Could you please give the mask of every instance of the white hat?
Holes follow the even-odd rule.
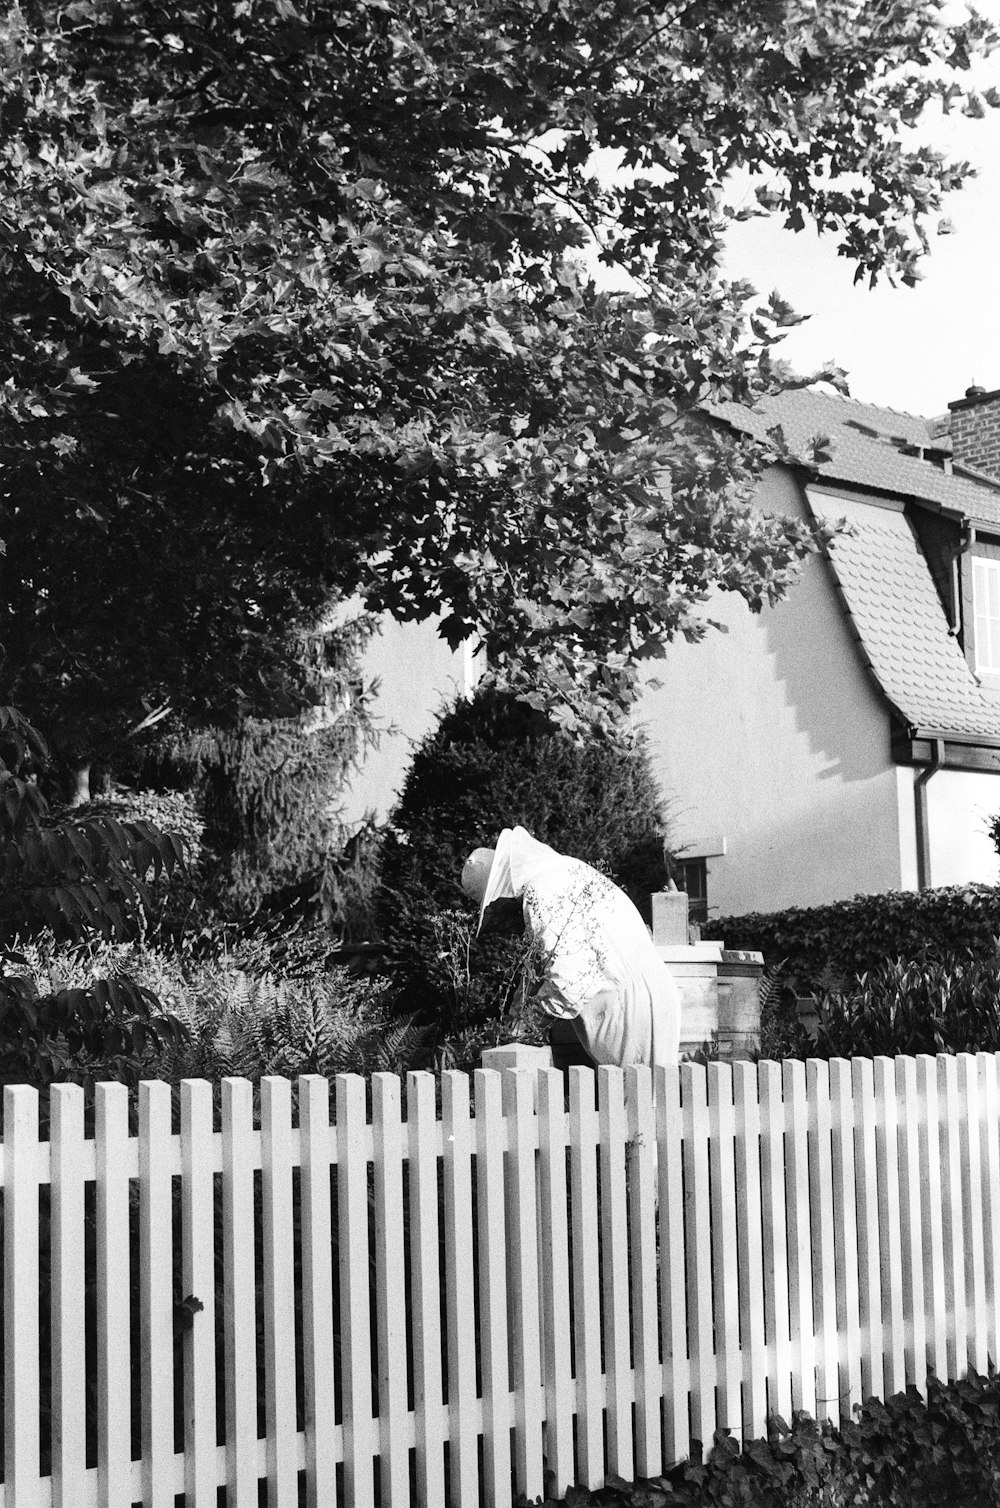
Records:
[[[475,902],[481,906],[486,893],[489,880],[495,857],[495,849],[480,847],[471,852],[464,865],[461,876],[461,887]]]

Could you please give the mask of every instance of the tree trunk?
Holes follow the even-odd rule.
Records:
[[[91,762],[87,762],[80,765],[72,772],[69,805],[74,808],[89,803],[91,799],[90,784]]]

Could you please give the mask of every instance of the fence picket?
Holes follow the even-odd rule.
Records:
[[[291,1084],[285,1079],[266,1075],[261,1081],[261,1183],[263,1246],[263,1307],[265,1367],[265,1410],[267,1433],[267,1470],[269,1501],[276,1508],[293,1508],[297,1501],[297,1445],[294,1334],[294,1277],[291,1123]]]
[[[172,1230],[171,1123],[171,1089],[165,1082],[147,1081],[139,1085],[139,1229],[142,1451],[144,1500],[148,1508],[173,1508],[175,1498],[174,1479],[173,1401],[174,1368],[173,1343],[173,1287]]]
[[[409,1136],[410,1260],[411,1267],[417,1491],[419,1502],[440,1503],[444,1500],[444,1418],[439,1291],[438,1157],[436,1140],[435,1087],[433,1075],[423,1072],[407,1075],[407,1117]]]
[[[792,1404],[791,1381],[791,1351],[785,1195],[784,1140],[784,1104],[781,1089],[781,1066],[773,1061],[758,1064],[760,1095],[761,1129],[761,1186],[763,1242],[770,1259],[764,1269],[765,1320],[768,1364],[768,1412],[790,1421]]]
[[[36,1508],[40,1498],[38,1238],[39,1234],[38,1091],[24,1084],[4,1087],[4,1400],[6,1508]]]
[[[837,1314],[832,1151],[832,1121],[828,1062],[810,1058],[806,1064],[806,1094],[808,1105],[808,1139],[812,1265],[812,1287],[815,1316],[817,1396],[816,1415],[838,1425],[840,1419]]]
[[[716,1403],[719,1428],[729,1430],[737,1437],[742,1433],[741,1402],[742,1368],[740,1350],[738,1272],[732,1257],[732,1232],[737,1229],[735,1157],[735,1122],[731,1065],[710,1062],[707,1073],[710,1132],[711,1219],[712,1233],[712,1279],[714,1318],[714,1345],[716,1356]]]
[[[882,1312],[875,1127],[874,1075],[872,1059],[851,1059],[854,1094],[854,1138],[859,1284],[859,1313],[862,1339],[861,1376],[863,1397],[867,1399],[881,1389]]]
[[[335,1396],[334,1377],[333,1250],[331,1195],[332,1140],[328,1080],[318,1075],[304,1075],[299,1078],[299,1115],[301,1146],[302,1315],[304,1408],[306,1459],[307,1508],[336,1508],[336,1457],[334,1449]]]
[[[491,1070],[475,1070],[474,1079],[477,1194],[477,1240],[479,1263],[480,1335],[483,1423],[484,1498],[487,1508],[505,1508],[510,1498],[511,1475],[509,1378],[507,1341],[506,1244],[503,1168],[503,1147],[496,1131],[502,1120],[500,1074]]]
[[[981,1117],[980,1126],[980,1152],[983,1194],[983,1214],[986,1234],[985,1255],[987,1294],[987,1319],[986,1332],[988,1357],[995,1367],[1000,1367],[1000,1133],[1000,1089],[998,1085],[998,1062],[1000,1055],[983,1052],[976,1055],[980,1094]]]
[[[470,1084],[466,1074],[448,1070],[442,1074],[443,1194],[447,1334],[450,1500],[455,1508],[477,1504],[479,1487],[472,1203],[473,1128],[470,1113]]]
[[[365,1081],[353,1074],[339,1074],[335,1082],[341,1362],[343,1420],[344,1500],[354,1508],[371,1508],[374,1498],[374,1459],[375,1451],[371,1367],[368,1199],[368,1165],[365,1141],[366,1119]]]
[[[129,1508],[131,1501],[131,1424],[129,1324],[122,1312],[122,1295],[129,1292],[129,1253],[128,1091],[122,1083],[101,1083],[96,1086],[95,1127],[96,1206],[97,1425],[98,1469],[98,1498],[101,1508]]]
[[[378,1402],[380,1445],[380,1483],[383,1508],[399,1508],[409,1502],[409,1457],[411,1444],[407,1398],[407,1323],[405,1277],[403,1174],[403,1133],[399,1077],[381,1072],[372,1077],[373,1137],[373,1180]]]
[[[789,1274],[789,1329],[792,1360],[792,1408],[816,1415],[815,1361],[809,1187],[808,1111],[804,1062],[789,1060],[782,1065],[782,1082],[786,1121],[785,1188]]]
[[[942,1224],[947,1325],[947,1378],[953,1379],[965,1373],[968,1351],[968,1321],[966,1301],[965,1264],[962,1197],[961,1145],[958,1125],[962,1112],[959,1090],[956,1059],[950,1055],[937,1054],[937,1075],[939,1102],[941,1107],[940,1126]]]
[[[603,1433],[603,1382],[601,1358],[597,1153],[598,1127],[594,1103],[595,1075],[587,1069],[570,1068],[571,1186],[571,1215],[573,1318],[577,1416],[577,1479],[580,1485],[593,1489],[603,1484],[605,1472]]]
[[[535,1074],[524,1069],[505,1071],[502,1076],[502,1099],[507,1128],[508,1151],[505,1176],[507,1202],[509,1267],[508,1288],[511,1370],[511,1381],[514,1393],[514,1475],[516,1490],[530,1501],[543,1496],[542,1409],[535,1149],[538,1137],[534,1121]]]
[[[740,1325],[742,1360],[742,1411],[744,1440],[764,1438],[767,1426],[767,1376],[762,1359],[765,1355],[764,1313],[765,1309],[760,1160],[760,1120],[757,1065],[747,1062],[737,1062],[733,1064],[734,1086],[735,1154],[737,1203],[736,1214],[736,1263],[739,1274]]]
[[[549,1471],[553,1474],[552,1494],[559,1499],[574,1482],[570,1304],[570,1259],[568,1233],[566,1153],[568,1138],[563,1073],[549,1068],[538,1075],[540,1221],[539,1240],[543,1342],[543,1373],[545,1382],[546,1458]]]
[[[185,1498],[192,1508],[215,1504],[217,1495],[216,1466],[214,1218],[214,1181],[211,1160],[213,1110],[211,1085],[204,1081],[185,1079],[180,1084],[182,1182],[181,1187],[182,1242],[182,1284],[185,1296],[191,1300],[183,1337],[185,1473]]]
[[[895,1083],[895,1067],[892,1059],[881,1055],[874,1060],[874,1085],[876,1112],[876,1153],[882,1306],[882,1332],[883,1372],[881,1381],[886,1397],[904,1391],[906,1384],[905,1336],[906,1328],[899,1277],[902,1264],[902,1245],[897,1102]]]
[[[640,1478],[648,1479],[658,1475],[662,1468],[661,1433],[661,1403],[662,1373],[659,1361],[657,1311],[656,1230],[656,1153],[650,1070],[644,1066],[625,1069],[625,1087],[628,1143],[628,1211],[635,1391],[635,1471]]]
[[[661,1347],[663,1360],[664,1450],[667,1464],[686,1458],[690,1451],[690,1421],[688,1400],[690,1372],[687,1344],[687,1275],[685,1265],[683,1136],[680,1067],[673,1065],[655,1069],[654,1082],[656,1105],[658,1200],[660,1228],[659,1284],[661,1299]]]
[[[832,1059],[829,1063],[831,1111],[835,1260],[837,1275],[837,1329],[840,1342],[840,1376],[839,1393],[842,1417],[851,1418],[856,1405],[862,1403],[861,1366],[861,1341],[859,1311],[859,1273],[855,1182],[854,1125],[851,1064],[845,1059]]]
[[[621,1239],[627,1230],[627,1203],[625,1169],[626,1127],[622,1072],[602,1065],[598,1070],[598,1092],[600,1237],[602,1257],[602,1300],[606,1405],[607,1469],[611,1473],[628,1479],[633,1475],[632,1387],[628,1301],[628,1262],[627,1243]]]
[[[980,1141],[980,1101],[977,1065],[973,1055],[964,1053],[957,1056],[958,1083],[962,1114],[959,1126],[959,1154],[962,1184],[963,1242],[965,1257],[965,1284],[968,1307],[968,1365],[982,1376],[987,1372],[989,1318],[986,1302],[982,1172]]]
[[[941,1380],[948,1376],[948,1330],[944,1259],[941,1162],[937,1065],[934,1057],[922,1054],[917,1057],[917,1072],[921,1106],[918,1129],[922,1199],[922,1235],[927,1351],[927,1365]]]
[[[50,1089],[51,1184],[52,1468],[52,1508],[75,1508],[83,1500],[86,1463],[85,1399],[86,1377],[85,1358],[84,1098],[81,1086],[60,1083]],[[160,1439],[167,1433],[171,1422],[169,1389],[159,1401],[160,1414],[156,1425]],[[146,1497],[152,1508],[164,1508],[165,1494],[154,1495],[150,1485],[156,1476],[149,1467]],[[155,1445],[145,1441],[143,1456],[155,1458]],[[170,1323],[170,1291],[168,1282],[166,1296],[168,1328]],[[173,1488],[166,1508],[173,1508]],[[172,1456],[172,1436],[166,1441]],[[150,1371],[145,1363],[144,1380]],[[169,1088],[166,1092],[169,1113]]]
[[[902,1055],[895,1058],[895,1084],[897,1107],[897,1135],[899,1171],[901,1246],[900,1277],[900,1297],[906,1322],[904,1352],[906,1382],[924,1390],[927,1373],[927,1345],[921,1215],[922,1190],[919,1131],[920,1101],[916,1060]]]
[[[256,1501],[258,1486],[256,1371],[255,1255],[254,1250],[253,1087],[247,1079],[226,1076],[222,1082],[222,1235],[224,1280],[223,1321],[225,1372],[226,1464],[227,1497],[239,1508]]]

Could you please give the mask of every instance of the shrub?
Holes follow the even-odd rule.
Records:
[[[910,961],[892,960],[865,974],[852,986],[820,993],[818,1004],[818,1038],[811,1051],[820,1056],[865,1056],[949,1052],[1000,1051],[1000,971],[997,958],[970,957],[948,960],[925,958]]]
[[[719,918],[703,926],[703,937],[723,938],[728,947],[761,950],[769,967],[783,966],[784,979],[801,993],[857,978],[890,960],[941,959],[970,955],[992,960],[1000,933],[1000,889],[974,884],[915,892],[886,892],[824,906]]]
[[[0,1049],[0,1081],[45,1085],[55,1078],[84,1077],[99,1071],[111,1077],[134,1078],[148,1048],[178,1041],[183,1031],[175,1020],[160,1011],[155,995],[127,975],[91,978],[84,985],[41,988],[22,949],[33,939],[48,937],[68,943],[97,937],[123,939],[138,930],[153,900],[147,879],[170,875],[181,856],[180,841],[144,821],[120,822],[107,815],[53,817],[36,781],[48,761],[48,749],[37,731],[13,708],[0,706],[0,1017],[3,1027]]]
[[[384,840],[382,860],[382,922],[406,1009],[419,1009],[437,1020],[441,1038],[481,1032],[494,1041],[501,1021],[505,1037],[539,1038],[541,1023],[524,1015],[523,944],[517,936],[520,906],[506,928],[474,942],[469,924],[475,913],[458,886],[463,861],[475,846],[491,846],[502,828],[520,823],[539,839],[610,874],[649,916],[649,892],[662,888],[667,878],[665,813],[643,738],[623,731],[618,737],[571,734],[510,695],[491,687],[452,705],[417,749]]]

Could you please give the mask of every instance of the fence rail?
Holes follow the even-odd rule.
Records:
[[[224,1485],[228,1508],[256,1508],[262,1478],[273,1508],[297,1504],[301,1482],[311,1508],[503,1504],[550,1489],[599,1485],[608,1473],[649,1477],[721,1428],[750,1439],[765,1434],[767,1416],[800,1409],[836,1420],[864,1398],[997,1364],[1000,1327],[1000,1055],[691,1066],[662,1070],[571,1070],[568,1095],[557,1071],[408,1076],[404,1099],[396,1076],[338,1077],[333,1090],[321,1077],[247,1082],[160,1084],[97,1086],[91,1135],[80,1089],[55,1086],[39,1137],[39,1096],[28,1086],[5,1089],[3,1134],[3,1508],[74,1508],[212,1504]]]

